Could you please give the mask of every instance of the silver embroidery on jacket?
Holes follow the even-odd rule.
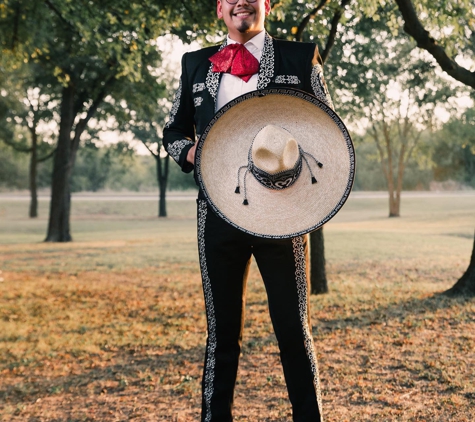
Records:
[[[205,84],[203,83],[197,83],[193,84],[192,92],[195,93],[203,91],[205,88]]]
[[[179,85],[175,95],[174,101],[169,115],[169,121],[166,123],[165,128],[168,128],[174,121],[176,114],[178,110],[181,98],[182,90],[182,81],[180,77]]]
[[[194,106],[197,107],[201,105],[203,101],[203,97],[195,97],[194,100]]]
[[[311,331],[308,322],[309,322],[308,313],[308,291],[306,265],[306,260],[303,239],[302,235],[292,239],[293,249],[295,260],[296,270],[295,274],[298,294],[300,319],[302,326],[306,351],[310,364],[314,379],[313,381],[320,413],[322,416],[322,399],[321,395],[319,374],[317,361]]]
[[[331,97],[324,82],[323,75],[323,70],[321,64],[317,64],[313,66],[311,76],[311,85],[315,96],[326,104],[334,110],[334,106]]]
[[[213,384],[215,375],[215,353],[217,344],[216,333],[216,320],[210,279],[208,275],[205,248],[205,238],[204,236],[207,212],[207,202],[204,200],[200,200],[198,206],[198,243],[200,264],[208,325],[208,330],[207,351],[204,372],[204,379],[203,394],[205,405],[205,422],[210,422],[212,417],[211,410],[211,400],[214,392],[214,388]]]
[[[263,50],[261,58],[259,71],[257,85],[257,89],[262,89],[266,87],[270,82],[274,75],[274,60],[275,62],[273,41],[271,37],[266,32],[265,37]]]
[[[300,82],[299,78],[295,75],[278,75],[277,77],[276,75],[275,81],[276,83],[289,84],[299,84]]]
[[[193,145],[193,142],[187,139],[182,139],[184,140],[178,140],[168,145],[167,150],[168,153],[178,164],[182,149],[188,145]]]
[[[213,67],[213,63],[210,63],[205,83],[208,90],[210,94],[213,98],[215,103],[216,103],[219,84],[220,78],[220,73],[218,72],[214,72],[212,71]],[[227,38],[223,43],[217,51],[221,51],[227,44]]]

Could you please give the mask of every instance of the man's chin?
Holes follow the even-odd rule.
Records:
[[[250,28],[250,26],[247,22],[243,22],[237,29],[239,32],[243,34],[248,32]]]

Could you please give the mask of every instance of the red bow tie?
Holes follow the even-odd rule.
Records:
[[[243,44],[235,43],[226,46],[208,59],[213,63],[212,72],[222,72],[231,74],[239,77],[246,82],[248,82],[252,75],[257,74],[259,67],[259,62],[247,49]]]

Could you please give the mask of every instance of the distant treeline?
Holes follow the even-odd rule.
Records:
[[[157,191],[156,160],[150,155],[140,155],[120,144],[101,147],[97,147],[93,145],[89,145],[79,150],[71,182],[71,192],[108,190],[119,191]],[[29,156],[16,151],[0,142],[0,190],[28,189],[28,172]],[[170,163],[168,190],[183,190],[196,188],[192,174],[184,174],[174,163]],[[38,188],[50,188],[52,168],[52,159],[38,165]]]

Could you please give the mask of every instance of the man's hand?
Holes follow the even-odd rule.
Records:
[[[197,145],[197,142],[195,142],[191,149],[188,151],[187,156],[187,161],[192,164],[194,165],[195,153]]]

